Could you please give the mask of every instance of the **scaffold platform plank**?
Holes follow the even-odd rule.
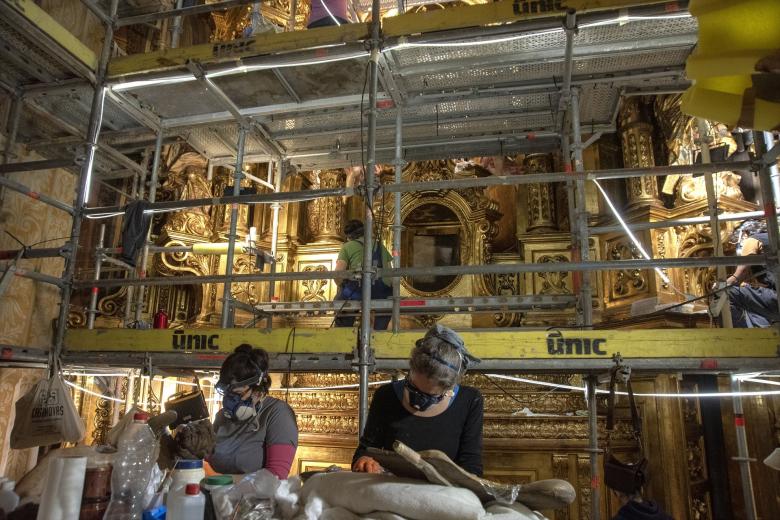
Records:
[[[612,9],[663,3],[659,0],[505,0],[483,4],[455,6],[454,8],[405,13],[397,16],[382,19],[383,36],[402,36],[430,32],[456,29],[563,15],[569,10],[580,12],[607,9]]]
[[[767,369],[780,367],[778,352],[780,337],[776,329],[657,329],[581,331],[573,330],[496,331],[491,329],[460,332],[471,352],[482,359],[486,369],[575,370],[609,366],[613,354],[619,353],[631,364],[650,370],[726,370],[740,368]],[[264,329],[183,329],[137,330],[121,329],[70,329],[65,338],[68,355],[81,362],[95,361],[105,363],[113,357],[118,361],[152,353],[172,366],[219,366],[222,359],[238,345],[247,343],[266,349],[281,368],[294,357],[296,369],[313,368],[349,368],[357,340],[356,330],[348,328],[314,329],[277,328],[269,332]],[[423,335],[422,331],[383,332],[374,331],[371,341],[378,367],[402,367],[415,341]]]
[[[182,67],[189,61],[195,61],[204,64],[239,60],[245,58],[278,52],[291,51],[318,47],[322,48],[320,58],[327,58],[327,49],[321,47],[365,40],[369,37],[370,25],[366,23],[352,23],[339,26],[326,27],[300,31],[258,34],[249,38],[239,39],[226,42],[217,42],[163,50],[115,58],[109,63],[108,76],[112,79],[129,74]]]
[[[95,70],[97,63],[97,55],[41,8],[32,0],[15,0],[11,2],[4,2],[8,8],[12,9],[54,42],[68,52],[91,70]]]

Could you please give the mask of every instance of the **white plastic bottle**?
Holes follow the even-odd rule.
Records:
[[[156,441],[153,433],[147,424],[149,414],[137,411],[133,418],[133,422],[128,425],[120,437],[118,443],[118,452],[114,460],[111,484],[112,496],[104,518],[106,520],[133,520],[140,519],[145,505],[143,503],[145,490],[152,474]]]
[[[184,488],[186,484],[193,483],[199,484],[206,476],[203,466],[203,461],[195,459],[183,459],[176,462],[173,473],[170,488],[170,492],[175,492]]]
[[[4,511],[7,514],[15,510],[18,505],[20,500],[19,496],[15,492],[15,481],[4,479],[0,487],[0,509]]]
[[[167,510],[166,520],[198,520],[203,519],[204,515],[206,502],[204,494],[200,492],[199,484],[191,483],[185,486],[185,488],[174,492],[168,497],[167,504],[168,512]]]

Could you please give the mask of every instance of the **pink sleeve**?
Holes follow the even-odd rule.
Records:
[[[264,468],[269,471],[280,479],[287,479],[289,474],[296,451],[296,446],[291,444],[273,444],[266,446],[265,453],[265,459]]]

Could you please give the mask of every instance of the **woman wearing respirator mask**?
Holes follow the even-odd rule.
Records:
[[[208,461],[216,472],[230,474],[242,474],[254,472],[264,468],[281,479],[287,479],[294,458],[298,442],[298,431],[294,413],[287,403],[268,395],[271,382],[268,372],[268,353],[264,350],[243,343],[223,363],[216,389],[223,397],[222,407],[213,425],[216,436],[216,446]]]
[[[444,452],[449,458],[468,471],[478,476],[482,476],[482,444],[483,398],[478,389],[459,384],[466,370],[480,361],[468,353],[461,337],[446,326],[437,325],[417,341],[410,358],[410,369],[405,379],[379,387],[373,397],[363,436],[353,458],[353,471],[378,473],[383,470],[374,459],[366,455],[368,446],[392,451],[393,442],[398,440],[417,451],[435,449]]]

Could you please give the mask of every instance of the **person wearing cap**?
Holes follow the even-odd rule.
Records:
[[[728,297],[731,310],[733,327],[769,327],[772,323],[780,321],[775,279],[773,273],[767,269],[766,265],[755,265],[751,266],[742,264],[738,266],[733,274],[726,279]],[[754,255],[764,254],[769,243],[765,222],[755,220],[749,220],[744,222],[733,231],[730,238],[730,242],[737,245],[737,255],[744,257]]]
[[[348,240],[342,245],[336,262],[335,271],[345,271],[345,276],[334,278],[340,288],[334,301],[361,300],[362,296],[361,282],[357,280],[346,278],[346,271],[353,271],[362,269],[364,250],[363,241],[364,225],[360,220],[352,219],[345,225],[344,232]],[[379,278],[373,282],[371,290],[371,299],[385,299],[392,295],[391,279],[385,278]],[[392,266],[392,257],[383,244],[377,242],[373,254],[373,263],[379,268]],[[374,330],[386,330],[391,319],[391,314],[383,314],[374,316]],[[355,316],[340,316],[338,311],[334,322],[336,327],[354,327]]]
[[[453,461],[474,475],[483,476],[482,454],[483,398],[478,389],[459,384],[468,368],[478,363],[479,359],[469,355],[461,336],[445,326],[437,325],[417,341],[409,360],[410,369],[405,379],[381,386],[375,393],[369,411],[366,425],[353,459],[353,471],[379,473],[383,468],[366,453],[369,447],[392,450],[394,441],[400,441],[416,451],[436,449],[443,452]]]
[[[294,412],[286,402],[267,395],[272,382],[268,373],[268,355],[265,350],[242,343],[226,358],[220,370],[220,377],[215,389],[223,396],[222,406],[213,425],[217,441],[214,450],[207,460],[215,472],[229,474],[244,474],[266,469],[280,479],[287,479],[295,455],[298,443],[298,429]]]

